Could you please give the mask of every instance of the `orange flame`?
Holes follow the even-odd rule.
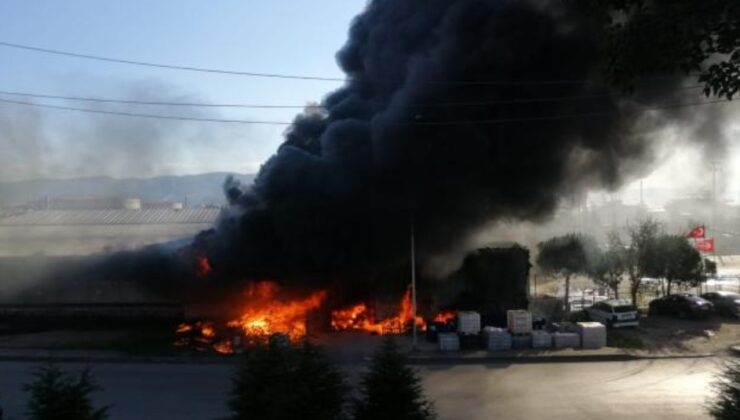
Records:
[[[438,313],[433,320],[435,322],[445,323],[445,324],[452,320],[454,320],[456,316],[456,312],[454,311],[444,311],[439,313]]]
[[[403,333],[408,325],[413,321],[422,329],[424,329],[424,322],[422,317],[417,315],[414,321],[412,312],[413,312],[411,296],[411,292],[408,288],[403,296],[399,305],[399,309],[397,315],[387,319],[379,321],[376,320],[375,313],[365,303],[361,303],[345,308],[332,311],[331,328],[336,331],[349,330],[362,330],[381,335],[392,334],[399,334]]]
[[[317,291],[302,299],[292,300],[284,300],[278,299],[279,287],[275,282],[263,281],[249,286],[245,292],[246,299],[243,312],[239,319],[228,322],[228,326],[241,328],[246,336],[268,336],[274,333],[283,333],[288,335],[291,340],[298,340],[306,335],[306,317],[309,312],[318,308],[326,298],[326,291]]]
[[[306,321],[308,313],[320,307],[326,297],[326,291],[316,291],[304,298],[290,299],[280,297],[280,288],[276,283],[267,281],[250,284],[244,292],[244,300],[242,312],[239,318],[220,325],[209,322],[184,323],[177,326],[176,332],[181,335],[189,336],[190,340],[183,338],[175,342],[175,346],[185,346],[189,343],[194,343],[199,346],[205,345],[220,353],[228,354],[233,353],[236,347],[240,346],[241,339],[245,338],[244,343],[265,342],[272,334],[279,333],[285,334],[293,341],[299,340],[307,334]],[[240,332],[241,336],[234,334],[235,330]]]

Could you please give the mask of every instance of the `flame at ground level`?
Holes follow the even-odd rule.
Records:
[[[268,336],[275,333],[282,333],[288,335],[292,341],[306,336],[306,318],[308,313],[320,307],[326,298],[326,291],[315,291],[303,299],[280,299],[278,295],[280,290],[278,285],[273,282],[264,281],[250,285],[245,292],[246,297],[240,318],[229,322],[227,326],[241,328],[247,336]]]
[[[361,303],[345,308],[332,311],[331,316],[331,328],[336,331],[349,330],[361,330],[382,335],[389,334],[400,334],[406,331],[406,328],[414,322],[419,328],[423,330],[425,326],[423,318],[417,315],[415,320],[413,316],[413,305],[411,297],[411,289],[406,290],[399,305],[398,313],[394,316],[383,320],[377,320],[374,311],[368,307],[365,303]]]
[[[270,281],[251,283],[244,291],[239,317],[224,323],[206,322],[184,323],[178,326],[176,332],[179,338],[174,345],[191,347],[200,350],[215,350],[221,353],[230,353],[239,348],[255,343],[264,343],[275,333],[285,334],[293,343],[307,336],[306,321],[309,313],[320,308],[326,300],[327,292],[322,289],[300,297],[286,297],[277,283]],[[331,311],[331,329],[336,331],[359,330],[381,335],[396,334],[404,334],[414,322],[423,332],[426,328],[422,316],[413,317],[413,307],[410,288],[402,296],[394,315],[383,319],[378,319],[372,307],[365,303],[360,303],[344,308]],[[446,322],[455,317],[455,312],[450,311],[439,313],[433,318],[435,322]]]
[[[181,337],[175,342],[175,346],[186,346],[200,349],[204,347],[213,349],[220,353],[232,353],[235,346],[252,342],[263,342],[276,333],[286,334],[292,342],[299,340],[307,334],[306,319],[309,313],[322,305],[326,297],[326,292],[322,290],[313,292],[302,298],[290,298],[281,296],[281,290],[277,283],[269,281],[261,281],[249,285],[245,290],[240,316],[220,326],[212,322],[183,323],[178,326],[176,332]]]

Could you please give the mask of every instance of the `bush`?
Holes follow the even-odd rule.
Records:
[[[293,419],[306,420],[329,420],[342,418],[346,388],[342,375],[324,356],[318,347],[305,343],[296,349],[287,348],[274,343],[268,346],[252,349],[245,354],[233,378],[233,384],[229,406],[232,420],[250,419],[273,420]]]
[[[716,392],[715,398],[710,405],[709,411],[713,418],[720,420],[733,420],[740,419],[740,360],[735,359],[727,361],[724,370],[714,384],[714,388]]]
[[[54,364],[46,364],[38,368],[34,374],[34,382],[24,385],[24,391],[31,393],[27,405],[28,417],[33,420],[102,420],[108,417],[108,407],[93,409],[90,395],[100,389],[95,383],[88,369],[83,370],[77,378],[65,373]]]
[[[399,352],[398,348],[392,338],[387,338],[373,358],[370,369],[363,378],[361,384],[362,398],[356,401],[354,408],[355,420],[426,420],[436,418],[433,405],[424,398],[420,379],[415,371],[407,366],[405,356]]]

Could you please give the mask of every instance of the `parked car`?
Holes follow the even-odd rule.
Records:
[[[714,308],[712,303],[698,296],[687,294],[671,294],[651,301],[649,305],[649,313],[657,315],[668,315],[677,316],[680,318],[686,318],[690,317],[697,318],[706,318],[713,312]]]
[[[740,294],[726,291],[716,291],[702,294],[701,297],[711,302],[714,306],[715,311],[719,314],[736,317],[740,317]]]
[[[609,327],[617,328],[622,327],[635,327],[639,326],[639,315],[636,307],[626,300],[615,299],[611,299],[598,302],[585,309],[592,321],[600,322]]]

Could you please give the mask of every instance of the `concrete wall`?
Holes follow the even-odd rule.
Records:
[[[39,255],[59,256],[88,255],[102,252],[132,249],[148,245],[168,242],[191,237],[201,231],[212,227],[211,223],[183,223],[179,224],[113,225],[69,225],[57,226],[53,225],[31,226],[0,226],[0,256],[16,256]]]

